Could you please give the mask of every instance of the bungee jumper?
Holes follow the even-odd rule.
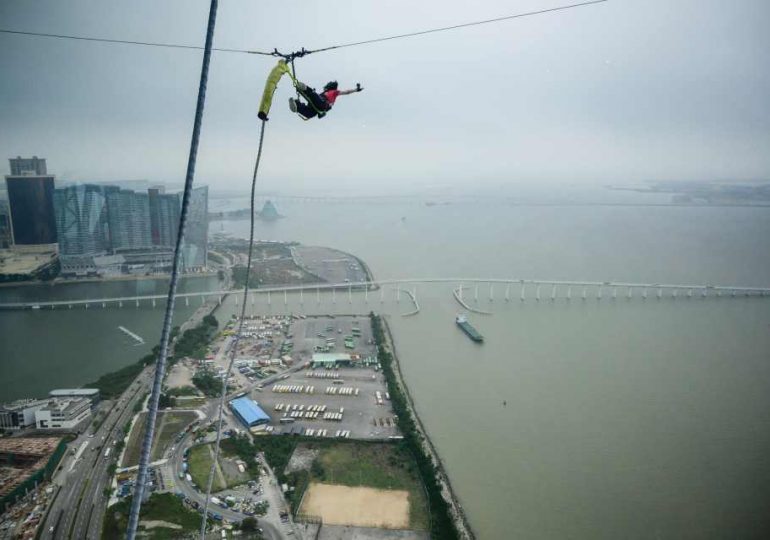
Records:
[[[288,74],[297,90],[298,96],[305,99],[306,103],[297,98],[290,98],[289,105],[291,111],[297,113],[304,121],[314,117],[323,118],[332,107],[340,95],[347,95],[362,91],[363,87],[358,83],[354,89],[344,90],[339,90],[337,81],[331,81],[324,86],[324,90],[319,94],[312,88],[297,80],[285,59],[281,59],[271,71],[267,79],[259,109],[258,118],[263,121],[267,121],[274,93],[280,80],[284,74]]]
[[[347,90],[339,90],[337,81],[331,81],[326,84],[323,91],[319,95],[314,89],[297,80],[295,84],[299,95],[305,98],[307,104],[303,103],[300,99],[290,98],[289,103],[290,110],[300,115],[303,119],[307,120],[317,116],[319,119],[325,116],[328,111],[330,111],[338,96],[352,94],[363,90],[360,84],[356,84],[356,88]]]

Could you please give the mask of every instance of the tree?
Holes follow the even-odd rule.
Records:
[[[258,524],[256,519],[252,517],[247,517],[242,520],[241,525],[241,531],[254,532],[258,530]]]

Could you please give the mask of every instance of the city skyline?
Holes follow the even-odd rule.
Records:
[[[46,159],[36,157],[30,158],[9,158],[10,168],[17,174],[4,176],[9,198],[0,208],[0,240],[2,247],[58,254],[61,274],[79,276],[93,274],[106,275],[138,270],[146,266],[154,272],[169,270],[176,241],[181,205],[181,193],[166,193],[163,186],[150,187],[143,191],[122,188],[115,184],[71,183],[57,187],[55,175],[47,174]],[[203,186],[193,189],[190,212],[192,219],[182,246],[182,269],[187,270],[203,269],[207,267],[208,217],[208,187]]]

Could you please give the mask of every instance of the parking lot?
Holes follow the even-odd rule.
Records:
[[[292,248],[295,263],[326,281],[330,283],[357,282],[367,281],[368,277],[365,270],[356,258],[349,254],[326,247],[302,246],[297,246]]]
[[[266,387],[260,392],[254,392],[252,396],[271,418],[274,433],[287,433],[306,434],[310,436],[336,437],[338,432],[349,432],[346,437],[361,439],[381,439],[399,435],[392,409],[386,395],[384,376],[372,368],[349,368],[302,370],[293,374],[288,378]],[[340,388],[353,389],[350,393],[339,395]],[[334,378],[321,378],[320,375],[330,375]],[[293,391],[281,391],[289,387]],[[339,385],[332,381],[343,381]],[[376,397],[380,392],[380,402]]]
[[[252,398],[271,416],[272,433],[289,433],[320,437],[337,437],[381,439],[399,435],[386,390],[384,377],[376,363],[376,357],[368,316],[325,316],[299,319],[292,322],[288,335],[293,345],[294,364],[304,366],[299,370],[285,375],[279,380],[251,393]],[[345,362],[312,368],[313,354],[346,356],[350,355],[352,367],[344,366]]]

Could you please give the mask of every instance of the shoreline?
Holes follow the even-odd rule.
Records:
[[[442,488],[442,496],[449,507],[452,520],[459,536],[465,540],[475,540],[475,535],[456,494],[452,487],[445,467],[436,448],[432,442],[424,425],[418,414],[412,397],[403,375],[398,357],[392,332],[386,320],[380,316],[380,321],[384,330],[385,344],[391,355],[395,369],[396,382],[406,397],[409,411],[422,438],[422,447],[434,463],[436,479]]]
[[[0,288],[8,288],[26,286],[48,286],[53,288],[58,285],[72,285],[86,283],[106,283],[130,281],[159,280],[170,280],[170,274],[156,274],[151,276],[143,275],[129,275],[106,278],[72,278],[74,279],[58,278],[50,281],[32,280],[13,282],[6,282],[0,283]],[[206,272],[182,274],[180,278],[202,278],[216,276],[217,272],[213,271],[211,272]]]

